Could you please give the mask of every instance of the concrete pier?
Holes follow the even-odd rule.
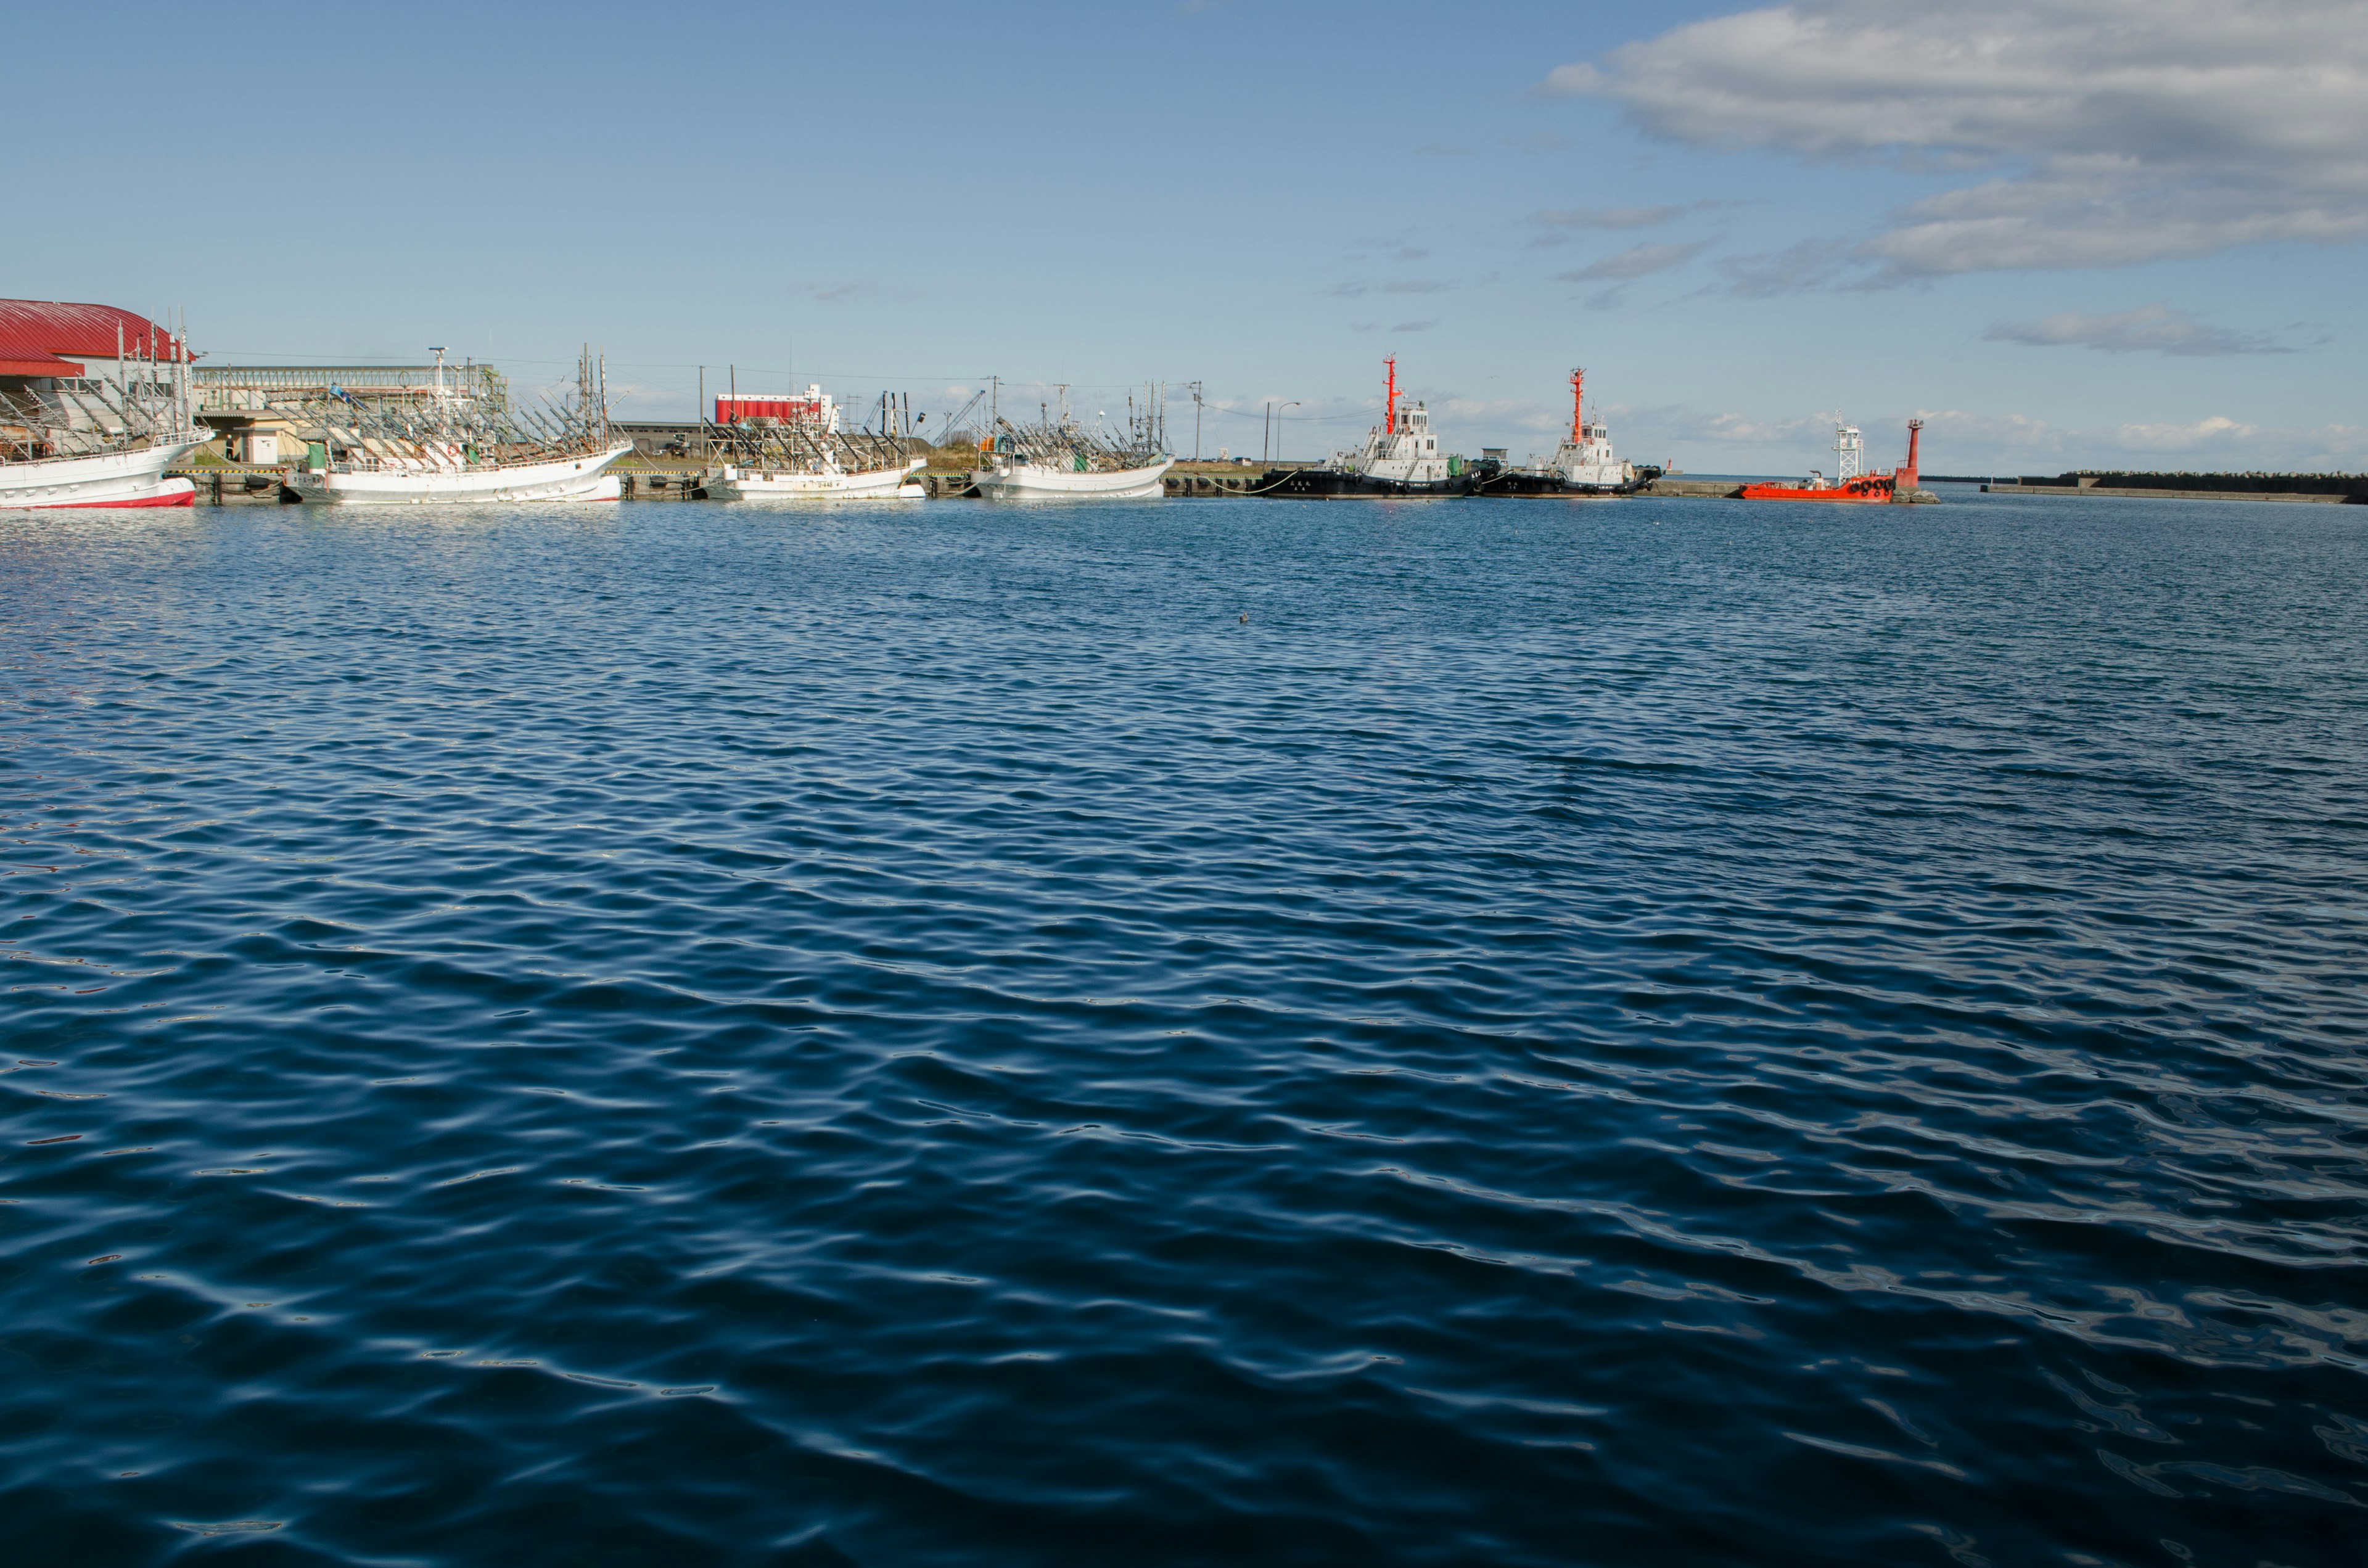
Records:
[[[1744,481],[1729,479],[1701,479],[1664,475],[1650,482],[1640,493],[1646,495],[1732,498],[1740,494]]]

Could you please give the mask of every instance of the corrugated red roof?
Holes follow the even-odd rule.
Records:
[[[153,334],[154,358],[166,361],[176,356],[165,329],[143,316],[110,306],[93,304],[0,299],[0,375],[36,376],[79,376],[85,368],[75,361],[87,357],[111,359],[116,357],[119,325],[126,353],[138,344],[144,349]]]

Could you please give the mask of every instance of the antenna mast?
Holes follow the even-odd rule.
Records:
[[[1862,433],[1859,428],[1842,422],[1839,414],[1836,434],[1837,472],[1835,481],[1839,483],[1865,473]]]

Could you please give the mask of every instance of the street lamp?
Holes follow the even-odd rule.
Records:
[[[1281,445],[1282,434],[1281,427],[1283,414],[1289,407],[1301,405],[1297,399],[1282,404],[1276,412],[1274,442],[1275,448],[1274,461],[1281,461]]]

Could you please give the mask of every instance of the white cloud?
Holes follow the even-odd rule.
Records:
[[[1539,435],[1560,430],[1567,422],[1567,409],[1557,410],[1526,399],[1481,399],[1451,394],[1432,400],[1429,405],[1438,422],[1491,434],[1508,428]]]
[[[1833,418],[1825,415],[1774,419],[1758,418],[1727,411],[1715,412],[1682,407],[1650,410],[1643,421],[1659,439],[1687,441],[1721,446],[1757,446],[1780,445],[1809,451],[1831,444]]]
[[[2113,433],[2113,437],[2123,449],[2150,452],[2189,452],[2213,448],[2226,448],[2237,442],[2252,440],[2260,434],[2259,427],[2221,415],[2214,415],[2188,425],[2168,424],[2123,424]]]
[[[1885,231],[1848,250],[1849,266],[1794,287],[1850,276],[1881,284],[1977,270],[2111,267],[2274,241],[2342,241],[2368,233],[2368,29],[2358,0],[2001,0],[1978,7],[1901,6],[1884,0],[1793,0],[1787,4],[1694,23],[1550,74],[1547,90],[1612,97],[1645,131],[1700,148],[1765,149],[1815,160],[1884,160],[1918,172],[1987,173],[1987,176],[1904,209]]]
[[[1830,285],[1848,276],[1853,263],[1850,243],[1839,240],[1804,241],[1783,251],[1723,258],[1716,264],[1727,276],[1732,292],[1754,298]]]
[[[1444,291],[1452,286],[1442,282],[1428,280],[1398,280],[1376,284],[1360,281],[1342,282],[1326,291],[1333,297],[1354,298],[1372,292],[1405,295],[1423,295]]]
[[[1983,334],[1985,339],[2039,347],[2079,346],[2108,353],[2152,352],[2182,357],[2212,357],[2290,353],[2295,350],[2260,334],[2241,333],[2206,324],[2191,314],[2159,302],[2123,312],[2100,314],[2064,312],[2030,322],[1997,324]]]
[[[1665,224],[1684,214],[1688,209],[1678,205],[1551,210],[1536,213],[1532,222],[1548,226],[1609,230],[1624,230]]]
[[[1705,248],[1708,242],[1642,244],[1600,259],[1584,268],[1556,275],[1561,281],[1628,280],[1661,273],[1682,266]]]

